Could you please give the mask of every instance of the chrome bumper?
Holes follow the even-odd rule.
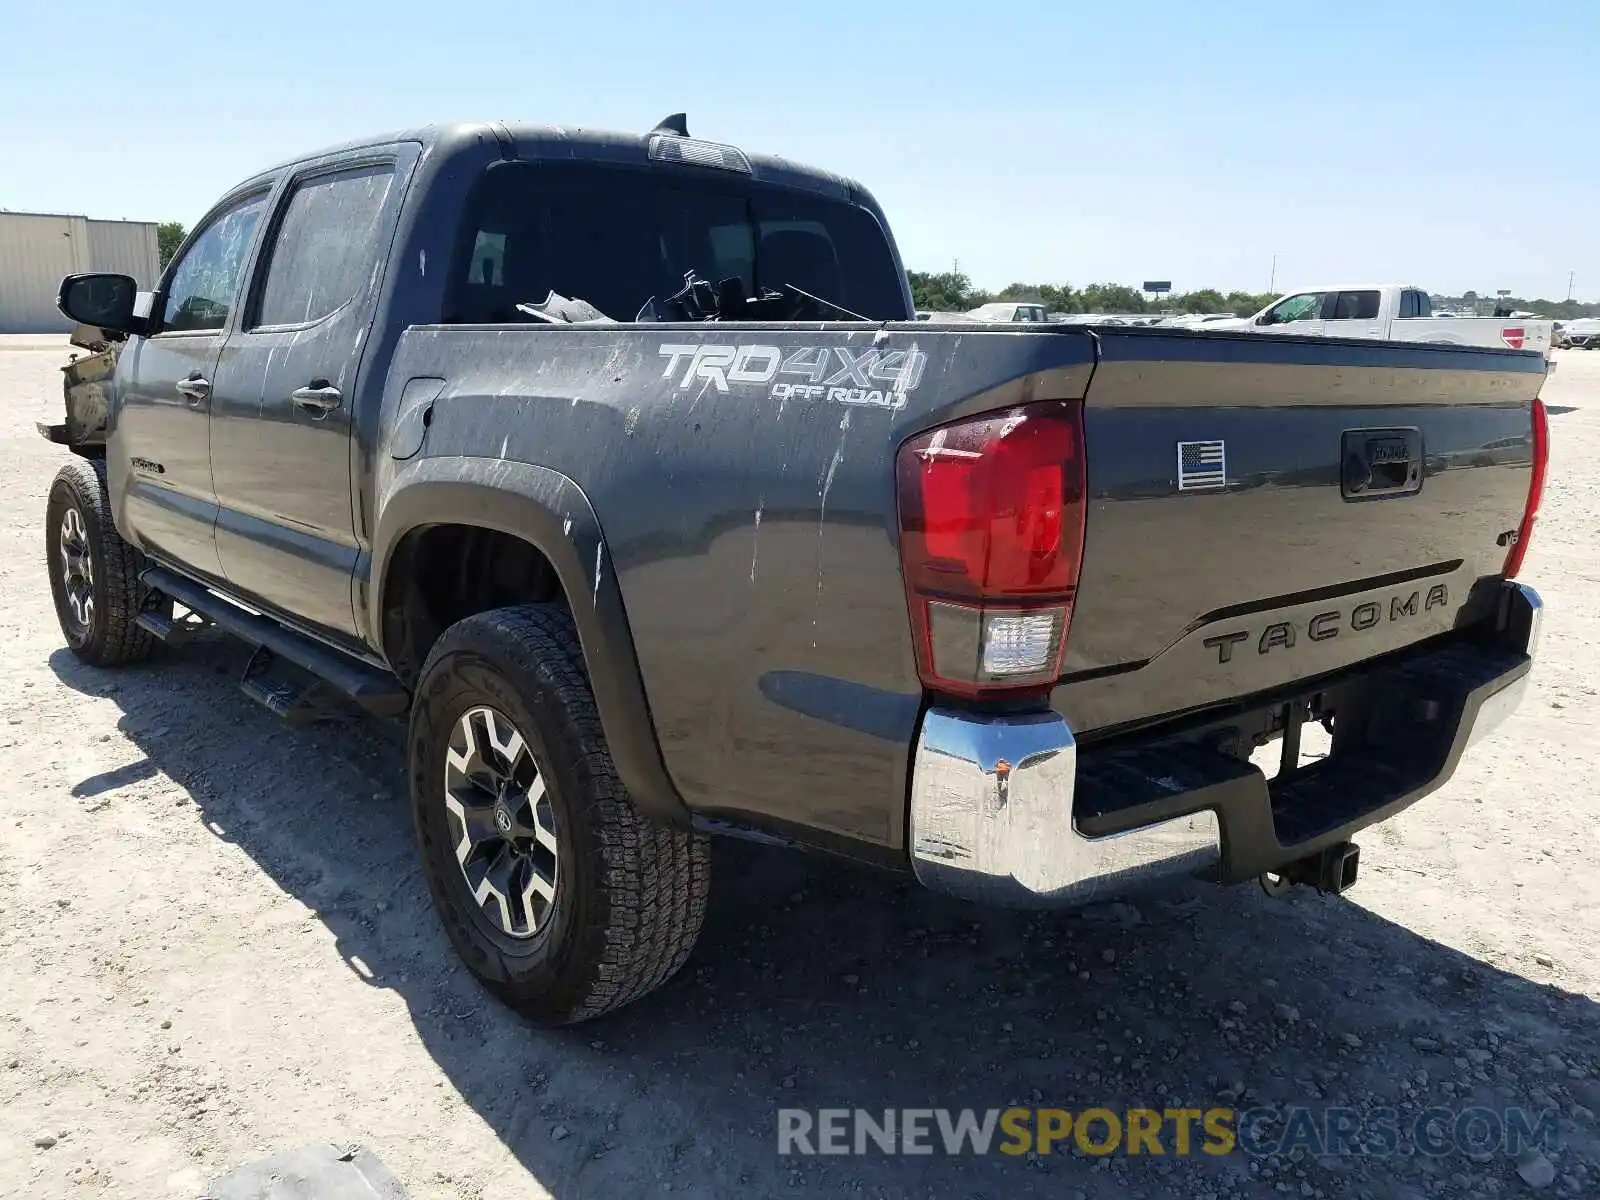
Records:
[[[910,852],[915,875],[927,887],[977,901],[1010,906],[1072,906],[1152,877],[1205,872],[1216,868],[1224,853],[1218,813],[1206,809],[1109,836],[1090,838],[1079,833],[1073,814],[1078,748],[1067,722],[1058,713],[987,715],[933,707],[925,714],[914,757],[910,796]],[[1498,639],[1531,656],[1538,645],[1543,606],[1536,592],[1522,584],[1507,583]],[[1525,668],[1463,715],[1465,746],[1478,743],[1513,712],[1527,689]],[[1258,777],[1257,787],[1265,804],[1268,785]]]

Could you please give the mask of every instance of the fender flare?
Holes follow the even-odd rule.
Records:
[[[370,582],[365,599],[369,629],[381,638],[388,571],[394,551],[406,534],[430,525],[453,524],[484,528],[514,536],[536,547],[553,566],[574,618],[594,698],[616,769],[633,802],[646,814],[666,823],[687,827],[691,818],[667,771],[656,736],[615,570],[595,512],[581,488],[570,478],[546,467],[494,458],[436,457],[409,462],[384,491],[372,546]]]

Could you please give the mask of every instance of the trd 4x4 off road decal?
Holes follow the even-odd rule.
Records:
[[[662,344],[657,352],[667,361],[661,378],[674,379],[679,390],[699,384],[727,394],[732,386],[758,386],[767,388],[770,398],[822,401],[897,409],[905,406],[907,395],[920,384],[928,357],[918,349],[893,350],[814,346],[785,349],[769,344]]]

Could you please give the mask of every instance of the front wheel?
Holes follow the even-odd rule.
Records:
[[[643,817],[631,804],[609,755],[570,614],[560,605],[538,604],[489,611],[446,629],[429,656],[416,691],[409,733],[410,791],[414,822],[428,885],[453,945],[472,972],[501,999],[545,1025],[587,1020],[622,1006],[666,982],[686,961],[703,921],[709,886],[709,852],[705,836],[664,826]]]
[[[146,564],[143,555],[118,534],[111,514],[104,461],[76,458],[61,467],[50,488],[46,511],[46,559],[58,621],[71,651],[84,662],[103,667],[139,661],[148,657],[156,644],[154,637],[135,623],[148,592],[138,577]]]

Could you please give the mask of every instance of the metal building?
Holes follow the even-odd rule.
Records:
[[[0,212],[0,333],[29,333],[67,331],[71,324],[56,310],[55,299],[61,279],[68,274],[90,271],[116,272],[132,276],[143,290],[153,288],[159,275],[159,254],[156,223],[90,219],[76,215]]]

